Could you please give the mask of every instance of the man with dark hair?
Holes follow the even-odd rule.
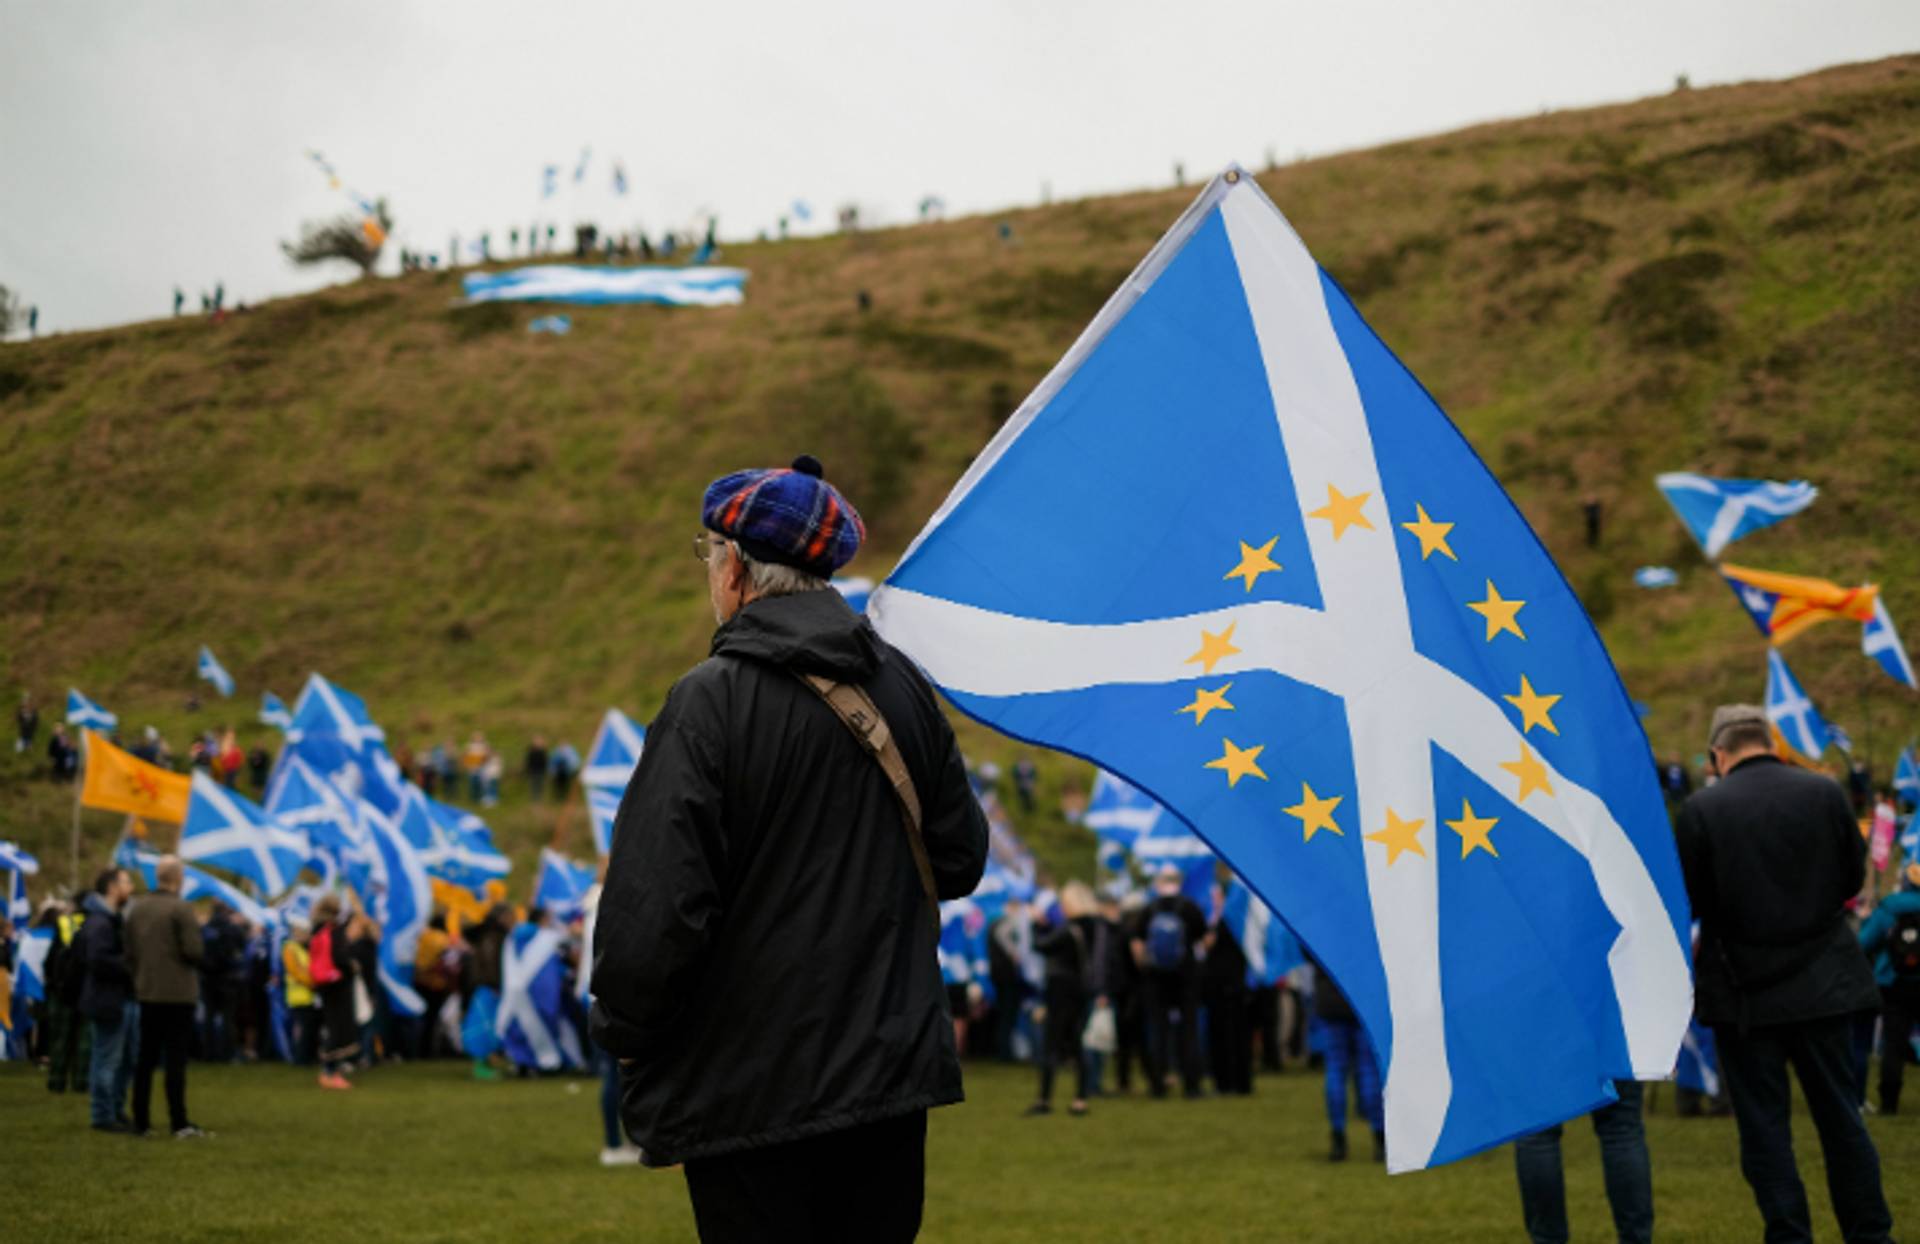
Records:
[[[1141,966],[1147,1037],[1146,1062],[1150,1093],[1155,1097],[1164,1097],[1172,1063],[1176,1058],[1185,1095],[1190,1098],[1202,1097],[1199,1037],[1200,972],[1197,951],[1206,934],[1206,920],[1198,905],[1183,893],[1183,874],[1177,864],[1163,863],[1154,880],[1154,896],[1141,912],[1131,942],[1136,961]]]
[[[83,903],[87,918],[81,930],[79,948],[85,972],[77,1009],[91,1028],[90,1107],[91,1126],[98,1131],[121,1132],[132,1130],[125,1112],[132,1067],[132,1046],[139,1015],[125,953],[122,913],[133,891],[132,879],[125,869],[110,868],[101,872]]]
[[[186,1110],[186,1071],[199,992],[197,966],[204,952],[201,931],[192,907],[180,897],[184,868],[178,856],[166,855],[156,863],[154,891],[133,904],[126,922],[125,949],[140,1010],[137,1065],[133,1085],[133,1131],[142,1137],[150,1132],[150,1103],[153,1072],[163,1065],[171,1134],[177,1139],[202,1139],[210,1135],[192,1123]]]
[[[1773,752],[1770,722],[1761,707],[1731,704],[1715,710],[1707,742],[1712,765],[1720,780],[1687,799],[1675,828],[1688,893],[1701,930],[1696,967],[1696,1009],[1700,1021],[1713,1027],[1722,1071],[1738,1125],[1742,1170],[1752,1189],[1770,1241],[1812,1240],[1810,1208],[1791,1145],[1792,1094],[1787,1067],[1796,1074],[1821,1141],[1829,1190],[1843,1238],[1853,1244],[1888,1240],[1893,1222],[1882,1189],[1878,1154],[1862,1120],[1853,1077],[1849,1034],[1851,1017],[1881,1003],[1871,968],[1843,912],[1863,884],[1866,848],[1842,788],[1823,775],[1785,764]]]
[[[865,532],[857,513],[808,456],[786,469],[734,472],[708,487],[698,547],[717,621],[711,657],[676,683],[654,723],[620,809],[594,934],[592,1038],[621,1061],[622,1116],[649,1166],[682,1162],[702,1240],[907,1241],[917,1234],[923,1212],[927,1109],[963,1099],[960,1071],[938,958],[936,901],[970,894],[984,870],[989,834],[954,737],[929,686],[912,662],[885,643],[827,580],[855,554]]]

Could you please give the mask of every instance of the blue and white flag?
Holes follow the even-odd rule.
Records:
[[[22,931],[16,948],[12,991],[15,996],[30,1001],[45,1001],[45,961],[50,951],[55,931],[51,925]]]
[[[355,892],[364,896],[370,893],[373,858],[371,844],[362,840],[358,819],[353,812],[350,793],[344,793],[312,767],[290,744],[275,769],[263,808],[279,822],[307,833],[312,849],[312,858],[328,876],[344,879]]]
[[[573,182],[578,183],[584,181],[590,163],[591,149],[588,145],[582,149],[573,174]]]
[[[1354,1004],[1386,1066],[1388,1163],[1397,1171],[1453,1160],[1614,1101],[1613,1081],[1668,1076],[1692,1007],[1685,890],[1646,739],[1609,657],[1573,592],[1499,484],[1425,391],[1366,324],[1252,180],[1234,169],[1212,182],[970,468],[869,604],[870,617],[967,713],[1015,737],[1083,756],[1142,787],[1201,834],[1324,962]]]
[[[560,265],[535,265],[494,272],[470,273],[463,280],[468,303],[495,301],[544,301],[586,305],[632,303],[709,307],[741,304],[748,274],[745,269],[722,267],[595,267]]]
[[[628,190],[628,183],[623,163],[617,160],[612,167],[612,184],[614,192],[619,195],[625,195]]]
[[[316,673],[311,675],[291,711],[292,723],[286,732],[287,744],[280,755],[283,763],[289,756],[300,756],[345,795],[365,797],[390,817],[398,815],[405,778],[387,750],[385,732],[372,717],[362,698]]]
[[[808,201],[797,199],[791,204],[791,214],[802,223],[809,222],[812,218],[812,209]]]
[[[292,716],[283,701],[271,691],[262,692],[261,706],[258,716],[259,723],[286,731],[292,726]]]
[[[1683,1040],[1674,1075],[1675,1082],[1679,1085],[1710,1096],[1719,1097],[1721,1089],[1717,1058],[1717,1050],[1711,1029],[1694,1022],[1690,1024]]]
[[[1134,841],[1131,848],[1132,857],[1146,873],[1152,874],[1169,865],[1178,869],[1182,877],[1182,892],[1204,910],[1209,908],[1215,876],[1216,855],[1207,842],[1201,838],[1179,817],[1170,815],[1161,819],[1152,829]]]
[[[117,715],[108,711],[75,689],[70,688],[66,713],[66,723],[110,734],[117,730],[119,722]]]
[[[1772,640],[1772,619],[1781,595],[1754,584],[1741,581],[1723,573],[1723,577],[1741,605],[1762,635]]]
[[[1916,680],[1914,668],[1888,613],[1883,599],[1876,595],[1873,618],[1863,625],[1862,645],[1864,654],[1875,660],[1892,678],[1910,688],[1920,687]]]
[[[1832,738],[1829,727],[1799,684],[1778,648],[1768,647],[1768,678],[1765,697],[1765,710],[1769,720],[1789,745],[1809,759],[1816,761],[1823,755]]]
[[[858,576],[837,576],[831,579],[831,584],[846,600],[850,608],[856,613],[864,613],[874,586],[872,579]]]
[[[1674,587],[1678,582],[1678,574],[1670,567],[1649,565],[1638,568],[1634,573],[1633,579],[1636,585],[1644,589],[1660,589]]]
[[[288,731],[289,741],[296,742],[310,734],[331,734],[339,736],[345,746],[356,754],[375,744],[385,747],[385,732],[372,718],[363,698],[314,673],[309,678],[294,706]]]
[[[233,885],[190,864],[183,864],[181,897],[188,901],[208,900],[221,902],[249,923],[269,926],[275,917],[269,909]],[[115,866],[125,869],[137,876],[148,891],[155,890],[160,852],[132,838],[122,837],[111,858]]]
[[[1129,848],[1141,837],[1152,833],[1165,817],[1165,809],[1147,793],[1114,774],[1103,769],[1096,772],[1082,824],[1099,837],[1125,843]]]
[[[561,314],[538,316],[528,323],[529,333],[563,336],[571,332],[572,322],[569,316]]]
[[[1270,909],[1236,875],[1225,890],[1222,916],[1247,960],[1246,983],[1249,988],[1263,988],[1275,985],[1291,970],[1306,960],[1297,940],[1283,922],[1274,917]]]
[[[417,851],[404,838],[393,821],[364,798],[355,805],[366,836],[374,848],[375,897],[371,912],[381,928],[378,956],[378,978],[392,1008],[408,1016],[424,1014],[425,1002],[412,986],[415,956],[419,940],[432,910],[431,883]]]
[[[590,747],[580,779],[588,787],[600,787],[618,794],[623,794],[644,749],[644,729],[618,708],[610,708],[606,712]]]
[[[523,923],[514,929],[503,946],[502,983],[496,1030],[506,1053],[516,1065],[550,1071],[582,1066],[584,1061],[575,1027],[566,1014],[566,965],[560,954],[565,939],[558,930]]]
[[[40,866],[36,858],[15,842],[0,840],[0,870],[10,871],[28,875],[37,874]]]
[[[32,912],[30,900],[27,893],[25,879],[26,873],[16,869],[8,872],[8,879],[5,913],[8,920],[18,928],[24,927],[31,917]]]
[[[277,896],[292,886],[314,851],[308,834],[297,824],[279,821],[249,799],[215,781],[204,769],[193,769],[188,813],[180,831],[178,853],[182,859],[212,866],[254,881],[267,896]]]
[[[1908,746],[1901,751],[1896,766],[1893,783],[1896,793],[1905,799],[1910,806],[1920,807],[1920,761],[1916,761],[1914,747]]]
[[[234,680],[214,656],[209,647],[203,645],[198,653],[196,672],[198,678],[213,685],[223,697],[231,697],[235,688]]]
[[[979,904],[968,898],[941,902],[939,909],[941,924],[938,957],[944,981],[948,986],[978,983],[986,987],[991,979],[986,932],[987,918]]]
[[[1655,482],[1709,559],[1714,559],[1733,541],[1803,511],[1818,497],[1818,489],[1802,480],[1785,483],[1761,480],[1713,478],[1688,472],[1672,472],[1659,475]]]
[[[622,797],[620,792],[600,786],[586,786],[586,802],[597,854],[603,858],[610,855],[614,829]]]
[[[575,863],[549,847],[541,851],[541,868],[536,883],[532,904],[551,913],[563,923],[582,913],[585,898],[596,882],[596,868],[592,865]]]
[[[427,797],[425,801],[429,811],[442,830],[446,860],[435,875],[451,883],[465,887],[477,897],[484,897],[487,881],[506,878],[511,873],[511,862],[494,843],[490,828],[475,814]]]
[[[543,167],[542,173],[541,192],[543,198],[551,198],[557,188],[557,181],[560,170],[559,166],[550,164]]]

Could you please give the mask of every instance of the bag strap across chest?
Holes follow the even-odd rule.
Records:
[[[820,675],[797,674],[831,709],[886,774],[902,816],[902,823],[922,888],[937,914],[938,896],[930,859],[923,839],[921,805],[903,755],[881,711],[863,687],[837,682]]]

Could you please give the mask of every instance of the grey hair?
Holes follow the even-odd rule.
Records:
[[[829,589],[831,585],[827,580],[787,565],[756,560],[746,553],[737,543],[733,543],[734,553],[746,569],[756,597],[775,597]]]

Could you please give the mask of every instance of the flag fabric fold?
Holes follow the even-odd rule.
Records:
[[[1614,1100],[1614,1080],[1669,1076],[1692,1008],[1686,901],[1675,848],[1638,719],[1583,608],[1512,502],[1423,388],[1374,334],[1251,179],[1235,169],[1213,181],[971,466],[869,604],[869,615],[965,712],[1010,735],[1085,757],[1147,791],[1216,850],[1324,963],[1355,1005],[1386,1068],[1388,1166],[1402,1171],[1457,1159]]]
[[[1914,667],[1886,609],[1884,601],[1876,595],[1873,604],[1873,613],[1863,626],[1862,645],[1863,653],[1875,661],[1890,677],[1910,688],[1920,689],[1920,683],[1916,682]]]
[[[279,821],[246,797],[217,783],[205,770],[195,768],[191,777],[189,806],[180,832],[178,852],[182,859],[210,866],[250,879],[269,897],[277,896],[290,888],[313,853],[308,835],[297,826]]]

